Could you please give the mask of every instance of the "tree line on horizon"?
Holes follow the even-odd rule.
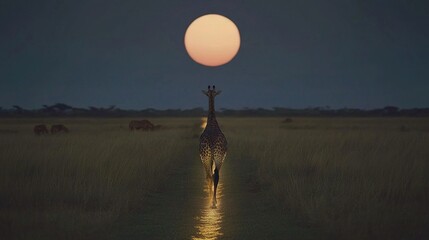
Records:
[[[52,105],[44,105],[40,108],[36,109],[28,109],[15,105],[11,108],[7,109],[0,107],[0,117],[199,117],[204,116],[208,113],[204,108],[200,107],[188,109],[169,109],[163,110],[152,108],[148,108],[140,110],[124,109],[119,108],[114,105],[105,108],[92,106],[85,108],[74,107],[63,103],[57,103]],[[287,108],[282,107],[264,108],[254,108],[232,109],[222,108],[217,111],[218,116],[245,117],[259,116],[264,117],[313,116],[312,117],[322,116],[331,117],[339,116],[350,117],[393,117],[398,116],[421,117],[429,117],[429,108],[415,108],[401,109],[395,106],[387,106],[382,108],[370,109],[346,108],[332,109],[329,107]]]

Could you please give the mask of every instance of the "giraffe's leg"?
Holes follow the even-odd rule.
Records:
[[[214,189],[213,200],[213,205],[214,207],[217,203],[216,196],[217,188],[219,180],[219,172],[217,168],[215,168],[213,176]]]
[[[212,190],[213,192],[212,187],[213,181],[211,171],[208,166],[207,168],[206,166],[206,183],[207,191],[211,196]]]
[[[210,178],[206,178],[205,183],[205,189],[206,187],[205,191],[209,196],[210,198],[212,190],[212,189],[211,185],[212,187],[212,180]]]
[[[210,170],[206,169],[206,180],[211,181],[212,177],[211,176]]]

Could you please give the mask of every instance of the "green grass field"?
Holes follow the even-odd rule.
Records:
[[[262,192],[282,211],[288,215],[292,214],[298,223],[312,227],[319,228],[338,239],[423,239],[428,236],[429,214],[429,119],[393,118],[293,118],[292,122],[283,123],[280,118],[218,118],[229,143],[229,150],[226,163],[233,162],[242,167],[232,170],[249,172],[249,189],[254,192]],[[198,154],[199,118],[160,118],[150,120],[163,126],[162,130],[151,132],[129,132],[128,126],[129,119],[0,119],[0,233],[11,239],[90,239],[96,234],[109,228],[117,219],[136,212],[144,212],[153,192],[161,192],[178,166]],[[41,123],[51,124],[62,123],[70,129],[70,134],[35,136],[32,131],[33,125]]]

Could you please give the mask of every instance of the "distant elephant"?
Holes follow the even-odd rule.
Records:
[[[129,124],[129,129],[132,130],[138,130],[149,131],[154,129],[154,125],[149,121],[145,119],[143,120],[132,120]]]
[[[47,126],[45,124],[42,124],[34,126],[33,130],[36,135],[47,134],[49,133]]]
[[[67,129],[64,125],[60,124],[56,124],[58,125],[52,125],[51,128],[51,134],[59,133],[62,132],[67,133],[69,132],[68,127]]]
[[[153,128],[153,130],[158,130],[162,128],[162,125],[155,125]]]

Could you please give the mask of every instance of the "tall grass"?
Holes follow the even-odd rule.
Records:
[[[230,141],[236,146],[229,148],[233,151],[240,151],[234,155],[247,159],[251,164],[255,159],[261,184],[270,187],[273,197],[287,213],[293,214],[309,224],[319,226],[337,238],[344,239],[423,239],[428,236],[429,216],[429,136],[427,120],[417,119],[296,119],[291,123],[283,123],[278,119],[243,119],[245,128],[239,128],[239,122],[230,122],[226,124],[229,130]],[[407,126],[408,131],[401,131],[403,124]]]
[[[107,226],[121,214],[145,208],[145,196],[153,191],[157,191],[167,179],[169,172],[184,160],[193,144],[191,138],[193,120],[169,120],[161,120],[164,126],[171,126],[164,130],[153,132],[130,132],[126,129],[128,120],[80,120],[65,120],[72,133],[66,134],[43,136],[34,136],[30,130],[35,121],[22,120],[15,123],[5,120],[1,126],[4,132],[0,136],[0,231],[2,235],[11,238],[45,239],[54,238],[81,239],[89,236]],[[47,119],[41,122],[59,121]]]
[[[264,195],[276,201],[286,214],[293,214],[305,224],[321,227],[338,239],[426,239],[429,235],[429,126],[427,119],[410,119],[406,118],[382,119],[363,118],[359,119],[293,118],[292,122],[283,123],[281,118],[224,118],[219,120],[228,139],[229,147],[227,162],[233,166],[233,171],[248,171],[252,191],[266,191]],[[198,119],[175,119],[161,118],[153,121],[166,127],[158,132],[129,132],[127,128],[128,119],[0,119],[0,239],[94,239],[93,235],[107,227],[121,215],[146,209],[145,200],[154,191],[159,191],[167,180],[170,172],[197,152],[197,138],[200,132]],[[32,126],[39,123],[63,123],[72,131],[69,135],[33,136]]]

